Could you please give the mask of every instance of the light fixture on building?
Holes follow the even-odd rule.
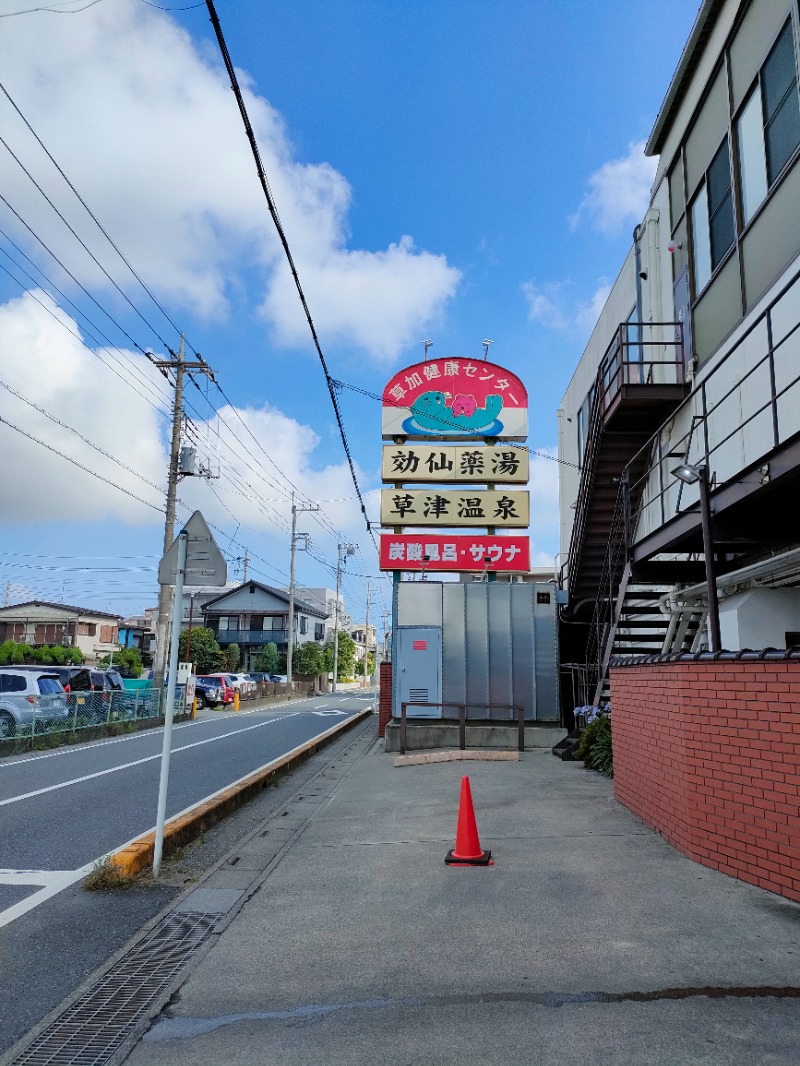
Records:
[[[711,528],[710,485],[708,467],[704,464],[694,465],[684,462],[672,470],[673,475],[687,485],[698,484],[702,534],[706,576],[708,607],[709,651],[716,652],[721,650],[720,625],[713,538]]]

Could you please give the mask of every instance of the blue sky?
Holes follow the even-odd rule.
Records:
[[[218,479],[183,481],[179,497],[214,522],[234,575],[246,544],[253,576],[270,584],[288,581],[290,487],[323,507],[298,525],[312,536],[312,554],[297,557],[300,584],[334,586],[337,534],[360,545],[344,585],[349,613],[363,619],[367,575],[377,575],[377,559],[355,502],[321,370],[275,237],[204,5],[166,12],[139,0],[55,3],[46,12],[27,0],[0,0],[3,58],[0,121],[4,203],[0,201],[0,401],[0,440],[4,462],[0,589],[13,600],[35,596],[132,613],[155,601],[154,567],[161,552],[166,455],[168,387],[137,349],[178,348],[177,326],[216,371],[225,395],[189,386],[189,433]],[[481,356],[484,337],[492,340],[490,358],[523,377],[531,397],[529,446],[552,456],[556,442],[556,408],[646,205],[653,165],[641,152],[698,11],[698,0],[527,2],[321,0],[218,0],[217,12],[243,86],[272,189],[333,378],[376,394],[397,368],[421,359],[423,339],[433,339],[432,356]],[[372,519],[378,515],[380,404],[346,387],[340,394],[347,433]],[[556,462],[533,459],[531,548],[536,561],[552,560],[558,548]],[[152,302],[55,170],[8,98],[22,113],[168,316]],[[147,502],[138,502],[18,432],[22,429]],[[31,180],[35,179],[100,264],[69,233]],[[372,617],[390,602],[384,581]]]

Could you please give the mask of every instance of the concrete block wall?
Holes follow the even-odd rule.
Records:
[[[615,795],[618,800],[682,852],[697,862],[800,902],[800,660],[707,659],[641,662],[611,667],[611,689]]]
[[[378,727],[379,737],[384,737],[387,724],[391,720],[392,712],[392,662],[381,662],[379,674],[379,704]]]

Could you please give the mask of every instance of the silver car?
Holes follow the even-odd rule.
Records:
[[[27,735],[46,731],[54,725],[61,724],[70,714],[67,696],[58,674],[50,671],[45,667],[6,666],[0,668],[0,740],[10,738],[20,734]]]

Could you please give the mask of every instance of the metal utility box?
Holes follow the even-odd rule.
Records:
[[[440,629],[423,627],[409,627],[398,630],[398,695],[400,702],[423,702],[437,704],[442,700],[442,634]],[[409,717],[442,717],[442,707],[409,707],[407,713]]]
[[[453,705],[468,704],[467,717],[481,720],[514,719],[513,707],[523,706],[525,720],[559,722],[560,713],[558,691],[556,607],[555,589],[552,583],[474,583],[403,581],[397,587],[397,634],[393,715],[400,716],[400,704],[416,698],[408,694],[429,688],[429,702],[444,700]],[[422,672],[418,670],[414,640],[428,640],[432,653],[434,634],[438,634],[439,672],[434,683],[433,664]],[[452,707],[432,710],[425,717],[453,717],[458,712]],[[409,708],[408,713],[419,716],[419,709]]]

